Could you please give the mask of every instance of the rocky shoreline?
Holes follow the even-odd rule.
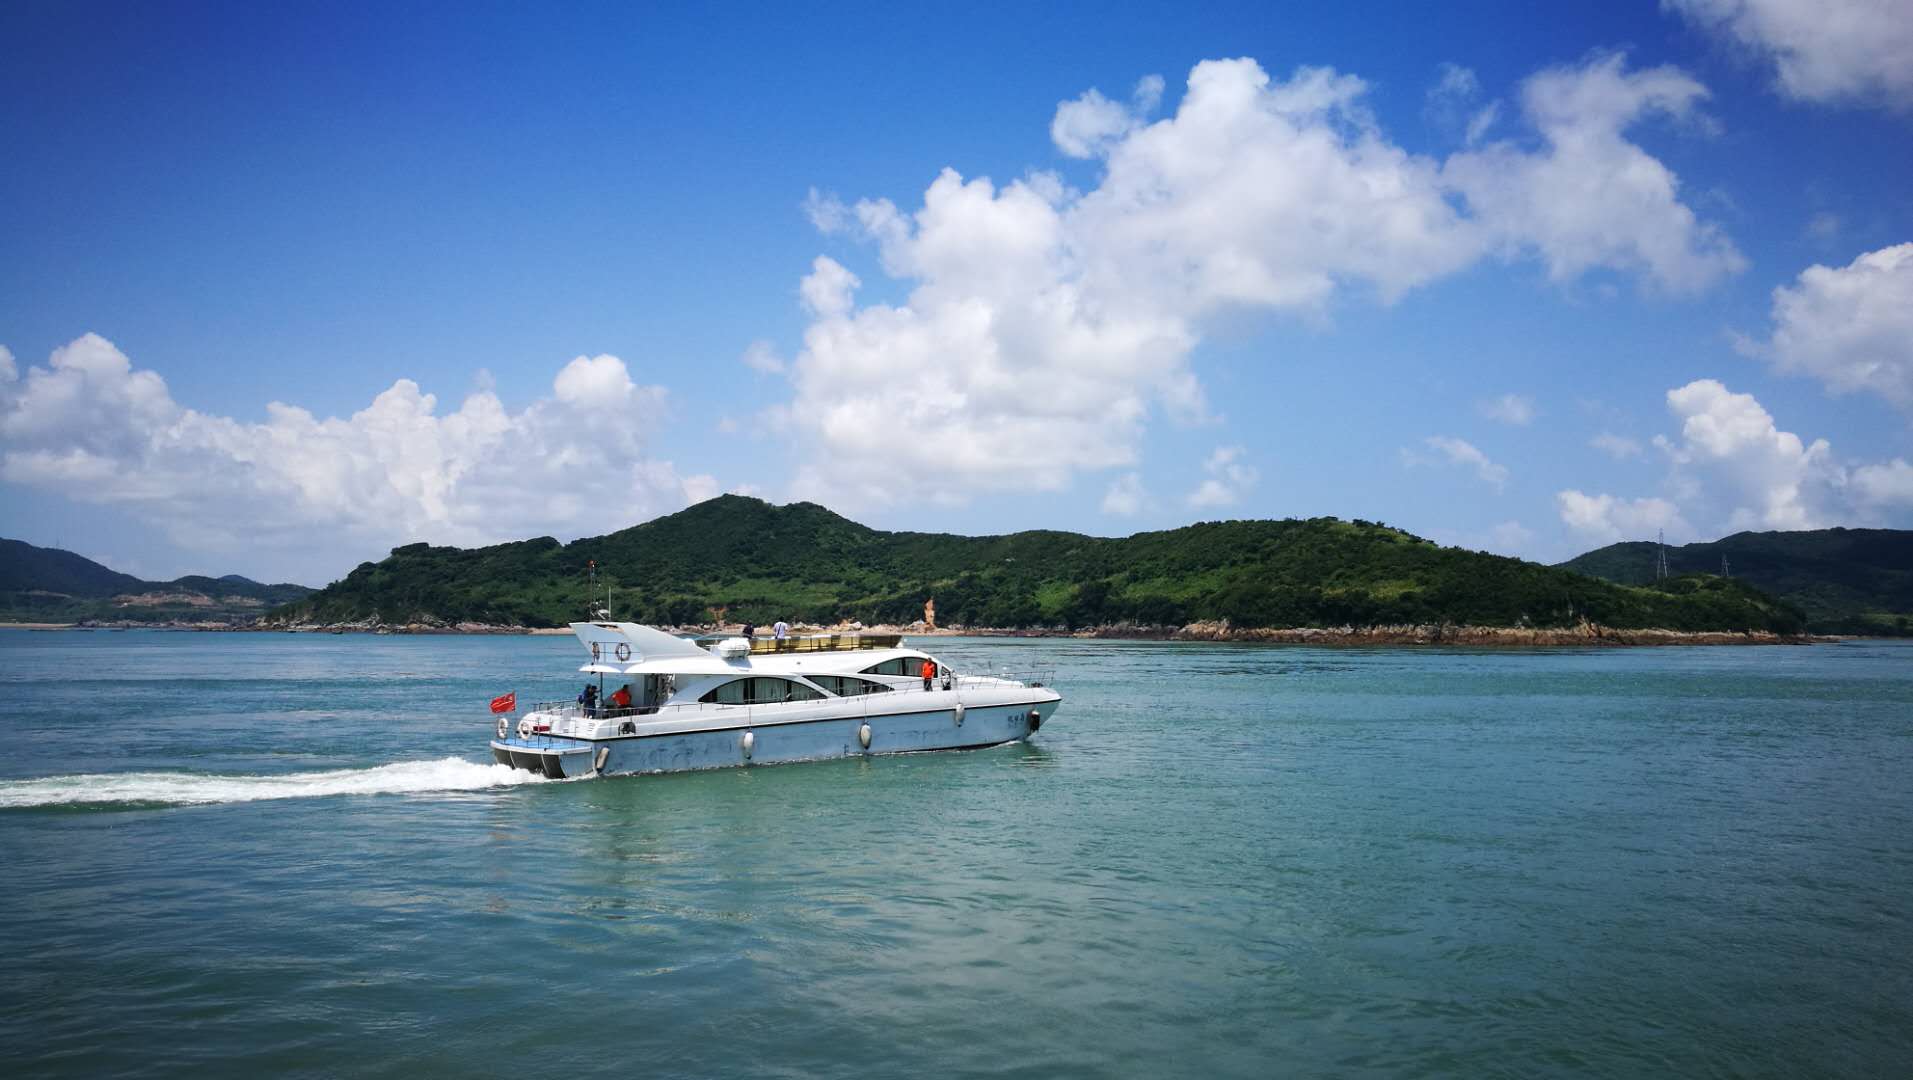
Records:
[[[1656,628],[1618,629],[1584,621],[1575,626],[1556,628],[1471,626],[1443,624],[1287,629],[1233,627],[1226,622],[1190,624],[1162,634],[1167,628],[1146,627],[1131,635],[1125,627],[1102,627],[1089,636],[1104,638],[1136,637],[1140,639],[1270,643],[1275,644],[1508,647],[1664,646],[1669,645],[1781,645],[1836,641],[1840,638],[1811,635],[1782,635],[1767,631],[1682,631]]]
[[[1225,622],[1197,622],[1183,626],[1120,624],[1074,629],[1061,627],[1037,628],[935,627],[924,624],[863,626],[794,627],[792,633],[861,632],[915,637],[956,636],[1222,642],[1332,646],[1422,646],[1523,648],[1698,645],[1783,645],[1838,641],[1839,637],[1812,635],[1781,635],[1763,631],[1682,631],[1663,629],[1619,629],[1588,622],[1557,628],[1473,626],[1446,624],[1305,628],[1237,627]],[[430,621],[387,623],[369,619],[350,623],[302,624],[183,622],[153,623],[86,621],[68,626],[56,624],[18,624],[19,629],[119,630],[135,628],[204,631],[403,635],[564,635],[569,629]],[[687,634],[709,634],[740,629],[734,625],[664,628]]]

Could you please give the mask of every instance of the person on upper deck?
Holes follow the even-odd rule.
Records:
[[[780,618],[773,626],[773,633],[775,640],[782,641],[787,638],[789,631],[789,625]]]
[[[936,675],[937,667],[934,661],[926,658],[921,667],[921,675],[926,692],[932,690],[934,680]]]

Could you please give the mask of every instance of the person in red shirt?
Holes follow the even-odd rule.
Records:
[[[620,710],[630,709],[632,702],[632,696],[629,684],[625,684],[611,695],[609,699],[611,705]]]
[[[925,659],[921,668],[921,675],[926,693],[931,690],[936,673],[937,667],[933,661]]]

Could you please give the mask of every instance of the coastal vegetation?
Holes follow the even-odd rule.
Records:
[[[182,622],[235,624],[252,622],[270,608],[305,596],[313,590],[298,584],[262,584],[237,575],[216,578],[194,575],[163,582],[148,581],[113,570],[72,552],[0,538],[0,622],[70,623],[87,621],[145,623]]]
[[[1782,532],[1740,532],[1717,541],[1665,547],[1668,571],[1680,575],[1727,572],[1736,581],[1747,583],[1802,611],[1812,632],[1902,636],[1913,635],[1913,530],[1833,528]],[[1655,579],[1660,546],[1651,542],[1624,542],[1594,550],[1560,565],[1564,568],[1626,585],[1650,585]]]
[[[566,544],[548,537],[473,549],[411,544],[271,613],[272,624],[420,623],[555,626],[585,616],[587,568],[595,564],[601,594],[609,589],[614,617],[668,625],[784,619],[821,623],[913,623],[933,597],[940,624],[996,628],[1178,627],[1200,622],[1271,628],[1448,624],[1493,627],[1569,627],[1589,623],[1618,628],[1795,633],[1803,627],[1802,613],[1739,580],[1692,574],[1652,585],[1623,585],[1521,560],[1443,546],[1380,523],[1334,519],[1208,522],[1116,539],[1045,530],[981,537],[874,530],[807,502],[777,507],[754,498],[727,495],[631,528]]]

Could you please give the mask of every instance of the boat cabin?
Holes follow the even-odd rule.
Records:
[[[922,688],[923,665],[931,663],[938,683],[947,683],[952,672],[926,653],[901,646],[901,635],[827,634],[745,640],[739,637],[687,639],[633,623],[596,622],[571,624],[593,659],[578,670],[594,679],[576,701],[582,716],[600,719],[650,715],[666,707],[752,705],[857,697]]]

